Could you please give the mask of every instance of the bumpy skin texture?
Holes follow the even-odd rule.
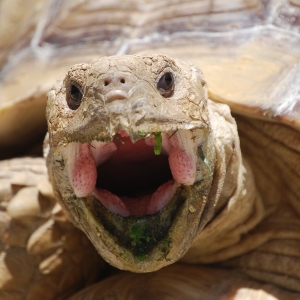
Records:
[[[104,57],[90,64],[79,64],[72,67],[63,79],[56,83],[48,94],[47,111],[48,129],[50,137],[50,144],[52,148],[72,142],[90,142],[92,138],[107,142],[121,128],[133,134],[134,139],[140,138],[137,134],[136,130],[155,131],[159,129],[166,131],[176,128],[188,129],[197,126],[201,128],[207,128],[209,124],[207,106],[207,87],[201,70],[193,64],[171,59],[165,55],[134,56],[120,56]],[[155,86],[161,75],[170,70],[174,73],[176,89],[172,98],[167,99],[162,97]],[[123,88],[130,96],[125,102],[116,98],[116,101],[110,100],[106,103],[105,96],[109,90],[104,81],[115,80],[119,77],[127,78],[125,84],[116,85],[115,90]],[[66,100],[67,90],[72,82],[79,84],[83,90],[84,98],[78,110],[71,110],[68,106]]]
[[[47,172],[44,159],[40,158],[33,159],[29,158],[22,158],[0,162],[0,251],[0,299],[6,300],[37,299],[45,299],[49,300],[64,299],[75,292],[96,281],[105,273],[104,262],[83,233],[72,225],[56,202],[52,189],[47,177]]]
[[[77,226],[84,230],[100,253],[108,262],[119,268],[134,271],[154,271],[179,259],[192,263],[213,263],[223,261],[244,254],[257,247],[258,243],[254,240],[251,246],[245,244],[241,237],[255,227],[264,218],[264,211],[261,199],[255,188],[251,172],[247,164],[242,161],[236,125],[230,114],[230,110],[226,105],[218,104],[206,99],[206,91],[200,93],[204,96],[192,97],[199,93],[197,89],[206,88],[200,73],[195,66],[176,61],[162,55],[143,57],[135,56],[103,58],[90,65],[77,65],[71,69],[65,79],[57,84],[50,92],[47,111],[50,137],[50,150],[48,156],[48,164],[50,171],[50,177],[58,198]],[[136,259],[101,226],[94,232],[97,221],[89,214],[89,210],[81,199],[73,200],[72,186],[64,167],[61,145],[79,141],[83,143],[94,139],[108,141],[120,128],[134,134],[139,130],[148,132],[174,130],[180,128],[189,128],[193,123],[204,130],[207,143],[206,155],[213,167],[214,175],[212,182],[206,180],[210,186],[209,193],[201,199],[197,198],[197,190],[192,193],[192,199],[186,199],[183,210],[187,213],[174,225],[171,233],[172,245],[169,250],[168,259],[160,259],[160,248],[153,250],[148,259],[141,261]],[[133,87],[140,98],[136,98],[135,94],[128,100],[120,100],[107,104],[96,95],[105,77],[117,72],[127,75],[126,82],[130,85],[129,90]],[[162,99],[154,86],[160,74],[164,69],[171,69],[175,74],[178,91],[175,92],[174,99]],[[73,111],[67,106],[66,97],[69,82],[75,82],[81,85],[85,95],[79,110]],[[130,109],[143,97],[147,98],[146,102],[141,104],[137,113]],[[182,228],[192,228],[191,234],[187,234]],[[189,219],[189,224],[181,222]],[[200,84],[193,85],[197,79]],[[161,122],[167,118],[168,122]],[[135,65],[134,69],[129,66]]]
[[[77,294],[77,290],[94,281],[103,268],[99,256],[91,255],[83,235],[78,232],[65,218],[61,210],[56,203],[49,219],[45,218],[40,219],[43,224],[41,228],[48,229],[49,235],[43,230],[36,230],[34,235],[30,238],[31,227],[26,226],[25,220],[33,217],[34,211],[41,208],[33,205],[27,207],[26,203],[35,203],[35,198],[31,190],[28,197],[22,197],[21,211],[23,216],[22,222],[12,218],[7,211],[10,204],[18,200],[13,196],[18,192],[23,193],[28,189],[39,191],[41,201],[45,202],[47,199],[54,204],[53,194],[46,176],[45,161],[41,159],[23,158],[0,163],[1,169],[0,175],[1,223],[1,259],[0,263],[1,277],[0,297],[4,300],[29,299],[33,300],[48,299],[67,299],[67,295],[74,294],[70,299],[74,300],[111,299],[125,300],[132,299],[186,299],[220,299],[251,300],[298,299],[298,295],[281,290],[270,285],[264,285],[239,276],[235,272],[206,267],[175,264],[153,273],[145,274],[135,274],[124,272],[101,281]],[[89,280],[84,281],[76,271],[79,266]],[[57,233],[57,228],[61,229],[62,224],[67,225],[66,235]],[[38,255],[42,250],[48,250],[50,254]],[[55,223],[56,230],[46,224],[50,222]],[[39,268],[42,258],[46,258],[43,264],[44,269]],[[79,246],[78,239],[84,242],[85,248]],[[75,266],[72,259],[77,257]],[[61,255],[56,255],[56,248]],[[36,240],[35,244],[29,241]],[[14,215],[16,219],[16,209]]]
[[[237,255],[237,251],[230,251],[243,234],[252,229],[262,219],[261,201],[255,190],[252,175],[242,162],[236,125],[230,114],[228,106],[215,103],[207,99],[207,89],[201,71],[194,65],[175,60],[163,55],[137,56],[104,57],[90,65],[77,65],[72,68],[64,79],[54,86],[48,97],[47,116],[48,120],[50,149],[47,158],[50,177],[57,197],[77,226],[85,231],[103,258],[116,267],[137,272],[154,271],[178,260],[191,248],[184,259],[190,262],[214,262],[230,258]],[[187,139],[196,140],[196,147],[200,145],[204,148],[204,155],[211,166],[210,172],[199,156],[196,163],[196,181],[191,185],[183,185],[185,201],[168,231],[169,246],[167,256],[163,259],[161,254],[167,251],[162,248],[165,240],[147,254],[148,258],[142,261],[115,240],[114,234],[107,231],[91,213],[92,209],[87,207],[85,198],[76,197],[68,169],[70,157],[65,154],[64,146],[75,142],[88,143],[94,140],[109,142],[119,129],[127,131],[133,140],[138,138],[137,133],[141,131],[148,133],[186,130]],[[121,84],[109,92],[123,88],[130,95],[128,99],[105,100],[107,93],[105,82],[110,80],[114,83],[115,78],[125,78],[126,86]],[[172,72],[175,81],[174,94],[168,98],[162,97],[155,85],[165,72]],[[67,97],[70,85],[75,83],[80,86],[84,95],[80,106],[76,111],[68,108]],[[205,225],[218,213],[218,217],[204,230]],[[238,254],[249,251],[243,248]],[[198,156],[196,148],[192,154]]]
[[[77,65],[72,68],[63,81],[54,86],[48,97],[47,115],[49,127],[49,142],[50,148],[47,160],[51,182],[58,198],[77,226],[83,229],[92,241],[99,252],[108,262],[121,269],[143,272],[156,270],[179,259],[187,250],[198,230],[198,225],[209,190],[209,184],[212,179],[202,160],[198,160],[197,166],[198,171],[197,176],[203,178],[203,194],[193,190],[183,190],[183,193],[192,194],[194,203],[186,201],[183,205],[182,211],[183,218],[176,220],[168,239],[172,239],[172,244],[168,250],[168,259],[164,258],[166,240],[162,241],[155,250],[149,253],[149,259],[142,261],[134,256],[131,252],[115,241],[114,234],[110,234],[103,226],[98,224],[98,220],[92,215],[93,211],[86,206],[86,199],[75,196],[68,173],[68,156],[64,155],[64,145],[73,142],[87,143],[96,140],[109,142],[119,129],[129,132],[133,141],[139,138],[138,132],[163,132],[188,129],[201,130],[196,135],[196,139],[205,137],[203,145],[206,157],[210,160],[214,160],[214,148],[208,147],[212,140],[208,137],[209,129],[207,103],[207,91],[202,73],[196,66],[173,60],[163,55],[141,57],[137,56],[103,58],[90,65]],[[106,103],[103,98],[105,82],[111,76],[123,76],[126,80],[125,88],[131,96],[127,99],[116,100]],[[160,94],[155,85],[160,76],[169,69],[174,72],[175,86],[174,97],[169,99],[163,98]],[[70,110],[66,101],[69,83],[74,81],[81,85],[84,92],[84,98],[78,110]],[[188,207],[193,204],[197,211],[191,212]],[[186,234],[186,227],[191,228],[191,234]]]
[[[174,242],[170,251],[174,260],[156,261],[154,256],[135,265],[134,261],[126,266],[122,259],[113,253],[115,248],[123,249],[119,243],[102,230],[110,239],[111,252],[104,248],[99,250],[101,244],[96,236],[91,233],[93,229],[80,212],[86,213],[88,209],[82,209],[85,200],[75,199],[67,175],[63,161],[62,144],[78,141],[86,142],[91,128],[91,138],[108,139],[114,134],[120,122],[128,130],[133,124],[126,125],[126,110],[121,110],[119,119],[111,118],[107,132],[96,130],[98,118],[93,115],[98,105],[90,94],[83,101],[82,112],[86,123],[79,122],[80,115],[70,112],[66,105],[66,85],[72,76],[82,84],[89,82],[96,91],[99,82],[94,76],[98,72],[84,73],[91,67],[86,65],[74,66],[64,80],[59,82],[50,93],[48,110],[50,141],[50,148],[46,149],[50,177],[58,200],[63,205],[69,218],[86,232],[95,246],[105,259],[118,266],[140,272],[142,266],[147,271],[160,268],[180,258],[187,263],[215,263],[239,269],[254,278],[296,291],[298,291],[299,242],[298,207],[292,192],[283,191],[288,198],[288,203],[282,201],[281,192],[276,189],[274,193],[263,193],[266,186],[272,190],[272,179],[280,185],[280,176],[273,170],[281,170],[280,159],[274,159],[273,165],[266,171],[268,176],[259,170],[258,164],[263,162],[262,153],[246,139],[254,135],[266,148],[264,152],[271,156],[268,146],[273,151],[272,145],[276,145],[274,152],[279,158],[284,152],[288,171],[282,171],[289,178],[289,184],[293,185],[296,176],[292,176],[289,170],[297,166],[298,148],[297,144],[291,143],[293,151],[287,148],[290,135],[295,141],[299,140],[299,132],[283,126],[252,120],[238,119],[241,128],[243,145],[248,160],[257,178],[257,186],[263,197],[259,196],[248,163],[242,159],[236,125],[227,105],[215,103],[207,99],[204,81],[201,72],[193,65],[179,62],[162,55],[161,56],[105,58],[101,62],[110,61],[114,71],[120,66],[115,61],[129,60],[129,65],[139,65],[138,62],[150,60],[146,68],[151,74],[160,68],[162,62],[169,63],[169,68],[175,69],[176,78],[181,78],[185,84],[181,85],[182,98],[177,98],[173,105],[180,110],[173,110],[172,122],[162,123],[165,127],[188,126],[194,122],[205,134],[201,134],[192,128],[207,143],[203,151],[214,173],[213,180],[209,180],[207,169],[203,163],[197,176],[203,176],[209,186],[209,197],[199,205],[197,195],[194,190],[190,187],[192,197],[186,197],[184,207],[180,213],[185,212],[192,222],[189,226],[195,225],[194,233],[187,237],[180,235],[179,229],[171,232]],[[197,281],[188,280],[187,285],[177,286],[183,297],[190,297],[191,289],[195,298],[218,297],[224,299],[243,299],[244,295],[253,299],[275,299],[297,299],[298,295],[283,292],[275,288],[262,286],[248,279],[237,277],[232,273],[197,267],[183,266],[179,264],[162,269],[152,275],[135,275],[123,273],[84,292],[73,299],[92,299],[102,292],[103,300],[115,296],[119,299],[128,299],[128,293],[137,299],[141,294],[145,293],[165,299],[171,299],[179,294],[169,292],[170,287],[190,276]],[[48,244],[38,239],[45,228],[49,228],[48,222],[61,224],[53,203],[46,211],[51,212],[49,221],[37,230],[25,241],[30,255],[35,243],[41,248]],[[17,197],[3,207],[3,232],[14,235],[14,231],[10,227],[10,218],[17,219],[19,215],[15,205]],[[11,278],[5,278],[0,291],[7,299],[28,294],[28,290],[21,284],[14,282],[11,287],[8,283]],[[40,264],[36,263],[32,269],[36,276],[25,282],[37,283],[36,289],[45,291],[44,285],[39,285],[39,277],[50,279],[42,273],[44,265],[58,266],[49,259]],[[202,95],[197,105],[186,98],[188,90]],[[3,234],[3,257],[14,246]],[[127,281],[144,287],[137,294],[131,289],[123,289]],[[203,274],[211,276],[204,286],[196,284]],[[25,213],[26,218],[38,210],[33,204]],[[158,73],[149,81],[152,88],[150,95],[155,95],[154,83]],[[69,265],[70,254],[57,261]],[[7,260],[2,259],[2,268],[7,276]],[[60,251],[68,251],[68,245],[58,243]],[[15,281],[23,278],[22,272],[12,276]],[[73,286],[57,292],[70,294]],[[193,79],[201,83],[196,86],[201,90],[193,90]],[[68,230],[79,232],[65,220]],[[86,267],[88,262],[92,264],[91,268],[97,266],[93,260],[79,265]],[[159,119],[150,125],[161,129]],[[51,279],[60,280],[61,273],[55,273]],[[42,187],[37,188],[45,197],[49,196]],[[217,290],[215,281],[222,282],[222,288]],[[93,257],[86,249],[80,253]],[[202,114],[192,111],[199,106]],[[267,292],[256,292],[256,288],[262,288]],[[148,77],[144,68],[141,77]],[[4,198],[12,192],[3,192]],[[166,277],[172,278],[169,286]],[[62,197],[71,193],[70,199]],[[85,92],[89,89],[91,85],[86,85]],[[160,101],[158,95],[153,101]],[[258,134],[255,128],[262,128]],[[49,258],[56,258],[56,252]],[[145,280],[151,283],[145,287]],[[192,108],[186,110],[184,104]],[[168,104],[172,107],[172,102],[168,100]],[[87,106],[95,110],[86,110]],[[149,111],[145,110],[146,119]],[[149,124],[143,126],[144,131]],[[11,255],[16,259],[19,255]],[[291,207],[296,211],[292,214]],[[184,226],[185,234],[188,227]],[[155,283],[157,279],[159,288]]]
[[[58,82],[49,95],[47,111],[50,137],[50,149],[47,157],[50,177],[58,198],[77,226],[83,229],[104,259],[116,267],[136,272],[154,271],[179,259],[189,263],[220,263],[226,266],[236,267],[252,277],[298,291],[298,255],[297,249],[299,233],[289,226],[280,230],[271,225],[276,219],[279,227],[278,214],[284,211],[287,216],[292,216],[288,206],[283,203],[282,191],[272,193],[266,192],[265,187],[270,187],[270,179],[280,182],[280,175],[267,165],[269,176],[255,168],[257,158],[263,169],[264,162],[258,158],[262,155],[255,147],[246,147],[247,158],[253,167],[258,180],[256,189],[251,170],[247,162],[242,159],[236,124],[227,105],[215,103],[207,99],[206,86],[201,72],[196,66],[171,59],[163,55],[151,55],[147,56],[129,56],[102,58],[91,65],[77,65],[72,68],[63,81]],[[205,193],[199,198],[200,189],[194,189],[196,184],[184,187],[190,194],[186,196],[183,206],[168,233],[172,241],[166,259],[161,259],[162,247],[154,248],[145,260],[138,260],[101,225],[85,204],[86,200],[74,197],[71,184],[63,164],[56,161],[66,160],[61,147],[71,142],[90,142],[94,139],[104,141],[110,141],[118,129],[128,131],[133,140],[137,139],[136,131],[155,132],[182,129],[195,131],[205,147],[204,154],[212,167],[213,181],[203,164],[197,168],[197,179],[206,182]],[[104,95],[99,97],[97,93],[105,95],[100,87],[104,79],[115,73],[125,75],[130,91],[134,90],[130,98],[106,103]],[[162,99],[155,86],[164,70],[172,70],[176,84],[174,95],[169,99]],[[66,103],[67,86],[73,81],[79,82],[83,89],[84,96],[80,108],[71,112]],[[286,133],[299,140],[299,132],[278,124],[277,132],[280,140]],[[286,152],[288,165],[292,164],[293,156],[290,152]],[[267,137],[261,136],[261,144],[273,143]],[[265,123],[262,128],[275,128],[274,124]],[[253,127],[248,127],[246,134],[253,132]],[[280,266],[276,267],[273,262],[278,259]],[[281,151],[275,139],[274,147]],[[286,242],[290,245],[287,249],[282,244]],[[241,118],[241,130],[245,126]],[[136,103],[140,104],[135,112]],[[294,182],[291,177],[290,185]],[[272,244],[277,245],[273,250]]]
[[[300,3],[296,0],[286,0],[230,1],[184,1],[162,0],[101,1],[85,0],[81,1],[1,0],[0,5],[1,25],[0,60],[3,65],[1,75],[0,157],[5,157],[5,145],[10,146],[8,152],[10,157],[24,152],[26,146],[31,145],[46,128],[44,114],[46,94],[55,80],[66,73],[70,65],[80,62],[91,62],[101,56],[107,55],[157,52],[164,53],[183,60],[190,60],[201,67],[209,84],[212,99],[230,104],[231,110],[256,117],[284,122],[299,129],[299,69],[300,48],[299,29]],[[299,289],[299,199],[299,179],[300,175],[299,158],[299,131],[274,123],[237,116],[243,156],[247,158],[254,174],[257,188],[261,194],[265,211],[264,220],[249,233],[242,236],[241,240],[233,239],[232,244],[236,244],[226,256],[221,250],[220,261],[242,251],[237,248],[252,251],[247,254],[223,263],[249,273],[256,278],[295,290]],[[200,247],[196,248],[190,261],[202,259],[196,256]]]

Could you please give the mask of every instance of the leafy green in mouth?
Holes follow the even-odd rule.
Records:
[[[132,246],[140,246],[146,243],[147,244],[151,242],[155,242],[155,237],[151,234],[151,230],[149,225],[146,223],[139,223],[141,224],[136,224],[131,227],[130,230],[130,234],[131,242]],[[139,247],[139,250],[135,255],[137,259],[142,260],[146,259],[148,256],[143,249]]]
[[[132,239],[132,243],[135,247],[135,245],[140,245],[146,242],[148,243],[153,238],[151,234],[150,229],[147,223],[143,223],[145,224],[140,224],[140,226],[137,224],[133,225],[130,230],[130,238]]]
[[[162,136],[161,132],[158,132],[154,134],[155,139],[155,143],[154,150],[155,155],[159,155],[161,154],[162,146]]]
[[[161,132],[151,133],[146,133],[143,131],[138,131],[138,135],[142,137],[143,138],[150,138],[148,137],[154,136],[155,141],[154,150],[155,155],[160,155],[162,150],[162,134]],[[177,129],[167,138],[170,139],[178,132],[178,129]],[[125,143],[121,140],[120,136],[116,135],[115,134],[115,138],[121,142],[123,144]]]
[[[146,138],[150,137],[150,134],[148,133],[143,132],[145,131],[138,131],[138,133],[141,137]]]

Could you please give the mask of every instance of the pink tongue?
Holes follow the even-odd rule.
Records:
[[[176,182],[173,181],[175,180],[170,180],[159,187],[156,192],[152,195],[150,203],[148,205],[147,210],[147,214],[153,214],[160,210],[168,204],[171,200],[180,184]]]
[[[119,214],[124,217],[130,216],[150,214],[154,214],[160,210],[168,204],[172,199],[176,191],[180,184],[173,181],[175,180],[170,180],[162,185],[151,195],[147,195],[133,198],[124,196],[120,197],[106,190],[102,189],[96,189],[94,193],[97,199],[109,210],[114,213]]]
[[[83,197],[91,193],[94,189],[96,182],[97,176],[97,172],[94,160],[91,155],[88,144],[79,145],[78,153],[76,151],[75,163],[72,174],[72,185],[75,192],[76,196]]]
[[[95,189],[95,194],[96,198],[98,198],[107,209],[114,213],[119,214],[124,217],[126,217],[130,215],[129,211],[121,199],[116,195],[106,190],[100,189]]]

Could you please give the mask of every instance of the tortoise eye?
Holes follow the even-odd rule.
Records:
[[[174,79],[172,73],[168,72],[167,72],[160,78],[157,84],[157,88],[160,92],[163,97],[167,98],[172,96],[174,91]]]
[[[76,85],[75,84],[71,84],[68,90],[68,93],[67,102],[70,109],[75,110],[80,106],[82,99],[83,95],[80,88]]]

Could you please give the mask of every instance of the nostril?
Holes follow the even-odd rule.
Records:
[[[125,84],[125,79],[123,78],[121,78],[120,81],[122,84]]]
[[[108,84],[111,83],[107,80],[104,81],[104,86],[110,85]]]

